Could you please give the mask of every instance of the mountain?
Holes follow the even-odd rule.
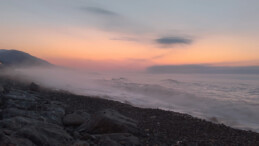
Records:
[[[12,50],[0,49],[0,64],[1,64],[5,66],[16,66],[21,67],[38,66],[53,66],[53,65],[46,61],[39,58],[33,56],[27,53],[20,51],[16,50]]]
[[[147,72],[152,73],[157,73],[174,74],[259,74],[259,66],[237,66],[233,67],[229,66],[218,66],[200,65],[159,65],[155,66],[152,66],[147,68]]]

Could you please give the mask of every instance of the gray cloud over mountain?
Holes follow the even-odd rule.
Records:
[[[162,65],[152,66],[147,68],[147,72],[154,73],[176,73],[197,74],[259,74],[259,66],[238,66],[234,67],[224,66],[219,66],[201,65],[197,65],[193,64],[195,65]]]

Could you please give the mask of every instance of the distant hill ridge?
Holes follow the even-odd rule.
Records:
[[[46,61],[39,58],[33,56],[27,53],[20,51],[16,50],[12,50],[0,49],[0,64],[2,64],[4,66],[16,66],[21,67],[38,66],[53,66],[52,64]]]

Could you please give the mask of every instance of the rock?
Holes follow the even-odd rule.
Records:
[[[54,123],[56,124],[63,125],[63,124],[62,120],[65,114],[65,108],[63,108],[67,105],[57,102],[53,102],[55,101],[51,102],[49,103],[51,104],[45,104],[43,108],[42,116],[47,118],[48,122]]]
[[[4,105],[4,98],[0,93],[0,107]]]
[[[94,135],[98,138],[103,139],[109,139],[116,142],[118,144],[126,146],[135,146],[140,145],[140,142],[138,138],[129,133],[115,133],[111,134],[97,135]]]
[[[112,110],[103,110],[105,111],[97,112],[90,120],[90,121],[83,124],[79,127],[76,129],[80,132],[85,132],[93,134],[116,133],[123,133],[125,132],[136,133],[138,132],[137,127],[137,122],[123,115],[122,115],[116,111]]]
[[[35,108],[35,105],[36,107],[38,103],[36,101],[20,100],[6,99],[6,100],[5,104],[6,108],[16,108],[23,109],[27,110]]]
[[[38,92],[40,90],[40,86],[33,82],[29,85],[29,89],[32,91]]]
[[[77,126],[78,126],[84,123],[84,119],[79,115],[74,113],[73,114],[69,114],[64,117],[63,121],[64,125]]]
[[[62,119],[65,114],[65,111],[64,106],[66,105],[61,105],[54,102],[45,101],[34,102],[27,101],[21,101],[21,105],[17,105],[18,103],[14,106],[20,109],[24,109],[23,111],[28,113],[30,115],[24,115],[24,117],[28,117],[39,120],[43,120],[43,121],[55,124],[62,125]],[[35,113],[36,114],[31,114],[31,113]]]
[[[76,131],[71,130],[73,131],[71,132],[73,136],[73,137],[77,138],[77,139],[81,137],[80,133]],[[68,130],[67,129],[67,131],[68,131]]]
[[[14,132],[11,130],[6,129],[2,131],[4,132],[3,133],[6,135],[10,135]]]
[[[4,90],[3,93],[6,94],[10,92],[10,87],[6,85],[4,86],[3,87]]]
[[[90,119],[90,114],[89,114],[85,112],[79,111],[77,111],[71,114],[67,114],[63,119],[63,121],[64,125],[69,126],[79,126],[85,122],[89,121]]]
[[[12,108],[8,108],[3,110],[3,115],[1,116],[5,119],[6,118],[18,117],[16,116],[26,117],[28,118],[40,120],[41,116],[35,112],[34,111],[20,110],[22,109]]]
[[[45,111],[41,112],[41,116],[45,118],[47,122],[55,124],[62,125],[62,119],[64,115],[64,112],[57,111],[53,110],[54,111]]]
[[[3,93],[4,91],[4,89],[2,85],[0,85],[0,93]]]
[[[1,136],[0,139],[0,146],[17,146],[15,145],[20,146],[37,146],[34,144],[29,140],[25,138],[22,138],[12,137],[4,135],[5,136]]]
[[[12,91],[9,93],[5,95],[5,98],[9,99],[18,100],[33,101],[35,101],[40,100],[32,94],[26,93],[28,92],[21,91],[15,90],[17,91]]]
[[[84,141],[78,141],[74,142],[75,143],[71,146],[90,146],[90,144],[88,142]]]
[[[25,92],[19,91],[12,91],[12,92],[6,95],[3,96],[5,97],[0,99],[4,99],[5,111],[3,115],[4,118],[8,118],[17,116],[21,116],[44,121],[51,123],[62,125],[63,124],[62,119],[65,114],[65,107],[66,105],[60,102],[53,101],[41,100],[33,95]]]
[[[1,121],[0,122],[0,127],[3,128],[11,130],[16,131],[13,135],[19,138],[24,138],[28,139],[34,143],[36,145],[52,145],[56,146],[63,145],[67,145],[72,143],[72,137],[61,127],[57,125],[44,122],[36,120],[23,117],[15,117],[13,118],[5,119]]]
[[[116,141],[109,139],[111,138],[105,137],[103,138],[98,142],[98,146],[119,146],[121,145],[116,142]]]
[[[3,113],[3,111],[4,110],[0,109],[0,119],[4,118],[2,117]]]
[[[96,140],[97,139],[96,136],[91,135],[87,133],[84,134],[84,135],[79,138],[82,140]]]
[[[72,141],[72,137],[61,128],[57,128],[41,126],[27,126],[17,131],[16,135],[30,139],[31,141],[37,145],[54,145],[58,146],[63,144],[71,143]]]
[[[10,118],[20,116],[20,117],[24,117],[32,119],[46,122],[54,124],[62,125],[61,121],[62,117],[62,115],[60,115],[54,111],[44,111],[40,112],[24,110],[15,108],[8,108],[4,110],[2,116],[4,118]]]
[[[44,121],[50,123],[61,125],[62,125],[62,119],[65,113],[65,111],[63,108],[59,107],[55,107],[43,109],[39,111],[35,110],[31,110],[23,109],[14,108],[10,107],[12,108],[7,108],[3,110],[3,112],[2,117],[5,118],[17,117],[18,116],[25,117],[37,120]],[[50,105],[49,105],[50,107],[52,106]]]

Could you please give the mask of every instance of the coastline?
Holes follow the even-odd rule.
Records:
[[[43,116],[45,124],[48,123],[57,125],[64,131],[63,137],[69,137],[69,141],[62,141],[62,139],[56,139],[57,144],[72,145],[78,144],[101,145],[102,141],[111,142],[108,144],[119,145],[259,145],[259,134],[254,132],[235,129],[221,124],[217,124],[193,117],[189,115],[170,111],[165,111],[158,109],[148,109],[136,107],[126,104],[96,97],[82,96],[73,94],[63,91],[56,91],[49,89],[38,87],[38,85],[33,86],[28,82],[24,83],[11,79],[0,78],[3,86],[8,86],[8,93],[3,93],[1,96],[1,100],[5,100],[1,106],[1,122],[8,119],[14,119],[22,115],[28,119],[41,121],[36,117],[43,112],[48,113]],[[7,127],[0,126],[1,138],[8,142],[8,140],[16,139],[16,142],[19,144],[17,140],[22,138],[31,143],[31,145],[41,145],[41,140],[35,140],[35,137],[27,136],[23,134],[19,134],[22,128],[18,128],[11,131],[12,127]],[[63,122],[67,115],[75,114],[79,115],[84,113],[90,122],[88,122],[87,128],[80,132],[80,127],[87,122],[80,122],[76,124],[72,122],[72,125],[67,125]],[[57,107],[64,109],[64,113],[54,120],[49,120],[48,111],[55,111]],[[7,110],[12,108],[13,109],[21,110],[24,112],[33,112],[33,116],[14,111],[7,115]],[[27,101],[30,97],[35,98],[34,105],[28,105]],[[13,97],[14,97],[9,95],[22,96],[17,105]],[[105,111],[112,114],[104,115],[99,113]],[[123,132],[132,135],[130,136],[123,136]],[[91,125],[91,120],[98,124]],[[54,109],[47,109],[51,106],[54,106]],[[84,138],[86,134],[89,138]],[[124,143],[120,143],[122,138]],[[26,106],[33,106],[29,108]],[[11,97],[11,103],[9,101]],[[47,107],[44,107],[46,103]],[[95,127],[94,131],[92,127]]]

